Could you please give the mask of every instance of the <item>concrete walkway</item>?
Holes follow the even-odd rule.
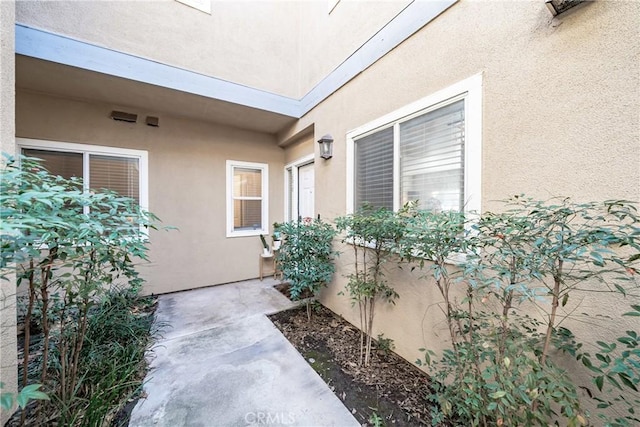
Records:
[[[141,399],[133,410],[130,423],[130,427],[149,426],[177,427],[182,426],[216,427],[221,426],[360,426],[355,419],[323,381],[265,315],[292,307],[291,302],[272,287],[276,282],[270,278],[263,281],[253,280],[160,296],[155,321],[169,325],[152,350],[150,372],[145,380],[146,399]]]

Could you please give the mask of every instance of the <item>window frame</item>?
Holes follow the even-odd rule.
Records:
[[[227,217],[226,224],[226,237],[229,238],[239,237],[256,236],[263,234],[269,234],[269,217],[268,219],[269,205],[268,164],[252,162],[232,160],[226,160],[226,213]],[[254,169],[261,171],[261,196],[259,200],[262,200],[261,209],[261,228],[252,230],[234,230],[234,206],[233,181],[235,168]]]
[[[393,161],[393,208],[395,212],[400,209],[400,152],[399,129],[400,124],[420,115],[424,114],[460,100],[464,100],[465,124],[464,179],[464,212],[481,212],[482,166],[482,87],[483,77],[481,72],[468,78],[394,111],[348,132],[346,136],[347,162],[347,195],[346,205],[347,215],[355,212],[355,146],[358,139],[389,127],[393,127],[394,138]]]
[[[46,151],[61,152],[78,153],[83,155],[83,190],[87,192],[90,188],[89,169],[89,155],[99,155],[134,159],[138,159],[139,191],[139,205],[142,210],[149,211],[149,191],[148,168],[148,151],[115,147],[47,140],[20,138],[16,139],[19,154],[24,149],[30,149]]]

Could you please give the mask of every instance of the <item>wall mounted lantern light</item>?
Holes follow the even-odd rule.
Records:
[[[331,135],[330,134],[326,134],[317,141],[320,145],[320,156],[326,160],[326,159],[330,159],[332,156],[332,151],[333,139]]]

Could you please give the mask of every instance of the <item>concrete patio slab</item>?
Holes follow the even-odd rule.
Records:
[[[130,423],[130,427],[157,426],[165,427],[186,426],[212,427],[217,426],[360,426],[341,402],[282,334],[275,327],[265,315],[292,307],[292,303],[273,288],[275,281],[267,279],[263,282],[253,280],[160,296],[156,316],[156,322],[166,323],[168,327],[149,354],[151,370],[146,379],[144,388],[147,398],[141,399],[133,410]]]

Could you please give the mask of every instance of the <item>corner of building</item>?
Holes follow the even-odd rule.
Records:
[[[15,15],[15,2],[10,0],[0,2],[0,112],[0,151],[11,154],[15,154],[15,37],[14,33]],[[6,280],[0,280],[0,382],[3,383],[2,392],[17,392],[17,356],[16,327],[16,283],[14,275],[8,275]],[[0,410],[0,425],[4,425],[12,412]]]

